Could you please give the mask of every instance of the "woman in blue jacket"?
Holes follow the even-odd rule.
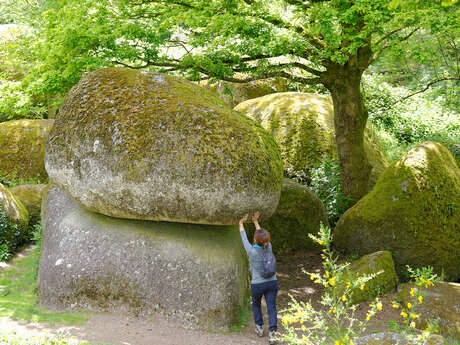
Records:
[[[252,220],[256,228],[252,246],[249,242],[244,228],[244,224],[248,219],[248,213],[239,221],[240,234],[243,244],[249,258],[251,275],[251,290],[253,314],[256,327],[255,330],[258,336],[262,337],[264,333],[262,312],[261,307],[261,302],[262,296],[265,296],[267,306],[269,323],[269,335],[268,340],[270,345],[275,343],[275,333],[277,330],[277,321],[276,298],[278,291],[278,284],[276,274],[269,278],[263,278],[262,274],[263,270],[262,263],[262,251],[267,250],[272,251],[272,247],[270,241],[270,233],[266,230],[261,228],[258,222],[259,213],[258,211],[252,216]]]

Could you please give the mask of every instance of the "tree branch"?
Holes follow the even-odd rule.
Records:
[[[453,80],[460,81],[460,76],[456,76],[458,77],[447,77],[441,78],[431,81],[427,84],[425,86],[423,89],[419,90],[401,98],[393,103],[392,105],[394,105],[401,102],[406,100],[411,97],[417,94],[425,92],[427,90],[433,85],[442,81]]]
[[[393,46],[395,44],[388,44],[388,42],[385,42],[383,46],[376,52],[374,54],[370,60],[369,65],[376,61],[383,51],[389,47]],[[407,35],[400,39],[397,43],[400,43],[410,38],[414,33],[420,29],[420,27],[417,27]],[[394,31],[391,35],[387,35],[387,38],[393,34],[395,33]],[[400,29],[397,30],[400,31]]]

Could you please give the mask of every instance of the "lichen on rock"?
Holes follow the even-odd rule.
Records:
[[[181,78],[163,74],[122,68],[105,68],[86,74],[69,93],[60,109],[58,118],[48,140],[45,161],[47,170],[53,180],[87,209],[114,217],[208,224],[234,224],[247,211],[260,210],[264,217],[270,216],[277,207],[282,181],[282,163],[278,147],[272,136],[255,122],[230,109],[215,94]]]
[[[23,120],[17,120],[0,123],[0,176],[8,180],[37,180],[41,182],[48,182],[48,177],[44,164],[44,157],[45,143],[48,135],[53,125],[54,120],[34,120],[27,119]]]
[[[304,251],[319,251],[319,247],[309,238],[308,234],[317,234],[320,228],[320,224],[328,225],[327,213],[322,203],[316,195],[308,188],[292,180],[286,178],[283,183],[280,200],[277,208],[274,214],[268,219],[260,223],[261,227],[268,230],[271,235],[271,239],[273,250],[276,254],[281,254]],[[248,229],[248,238],[253,239],[254,227],[251,222],[247,227]]]
[[[343,215],[337,224],[334,235],[334,244],[340,250],[346,253],[368,254],[380,250],[387,250],[392,253],[398,275],[403,278],[406,271],[405,265],[416,267],[433,266],[438,275],[443,273],[447,281],[455,281],[460,278],[460,171],[448,149],[438,143],[426,142],[413,149],[383,172],[373,190]]]
[[[28,212],[30,217],[34,217],[36,218],[40,217],[41,208],[42,192],[46,185],[44,184],[29,184],[25,185],[21,185],[10,188],[11,193],[16,196],[22,203],[26,208]]]
[[[324,157],[337,157],[337,150],[335,141],[334,112],[331,98],[324,95],[293,92],[285,92],[268,95],[240,103],[234,109],[245,114],[258,122],[274,136],[280,147],[285,168],[289,173],[300,172],[308,177],[311,170],[319,165]],[[374,185],[378,176],[388,165],[386,158],[374,141],[372,129],[368,127],[365,132],[364,139],[364,148],[372,168],[370,180],[370,185]]]

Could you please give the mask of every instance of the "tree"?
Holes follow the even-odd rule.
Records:
[[[388,0],[130,0],[68,1],[60,0],[42,14],[41,40],[36,40],[34,49],[41,58],[39,66],[30,73],[29,82],[46,92],[66,89],[78,79],[82,71],[104,65],[121,65],[133,68],[155,69],[169,73],[180,74],[193,80],[212,78],[241,83],[271,77],[284,77],[294,82],[313,85],[320,82],[328,89],[333,99],[336,136],[340,163],[343,192],[357,201],[367,193],[370,166],[363,148],[363,135],[368,115],[363,103],[360,87],[362,74],[385,50],[409,38],[425,24],[428,30],[441,30],[443,25],[458,25],[458,6],[444,7],[434,1],[420,9],[398,6],[390,11]]]

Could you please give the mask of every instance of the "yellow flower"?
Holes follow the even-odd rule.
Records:
[[[378,310],[381,311],[383,307],[381,302],[378,302],[377,305],[376,304]]]
[[[336,285],[335,284],[335,278],[337,277],[331,277],[328,281],[328,283],[332,286]]]
[[[393,302],[392,307],[397,309],[398,308],[400,307],[399,304],[398,304],[395,302]]]
[[[356,311],[356,307],[354,306],[353,306],[350,308],[354,311]]]
[[[410,293],[411,296],[414,296],[414,290],[415,289],[411,288]]]
[[[407,317],[407,313],[403,311],[401,311],[400,315],[404,317],[404,318]]]
[[[350,288],[351,284],[351,283],[347,281],[346,286],[346,288]]]
[[[336,307],[333,308],[333,313],[336,313]]]
[[[325,271],[326,277],[327,277],[331,276],[330,275],[328,270]]]
[[[407,304],[407,308],[410,309],[411,309],[412,305],[409,301]]]
[[[361,290],[363,290],[365,286],[365,283],[362,283],[360,287]]]
[[[418,296],[418,299],[421,304],[423,301],[423,296]]]
[[[310,279],[313,280],[315,280],[317,278],[317,274],[313,273],[310,274]]]
[[[417,314],[410,313],[410,317],[413,319],[415,319],[419,318],[419,316],[421,315]]]
[[[345,295],[344,294],[341,298],[342,301],[345,302],[346,302],[347,299]]]
[[[323,245],[324,243],[324,241],[318,241],[318,244]]]
[[[302,325],[301,328],[302,331],[306,331],[306,327]]]
[[[321,283],[320,279],[317,279],[313,282],[316,283],[320,284]]]
[[[411,327],[415,328],[416,325],[414,321],[413,320],[410,324]]]

